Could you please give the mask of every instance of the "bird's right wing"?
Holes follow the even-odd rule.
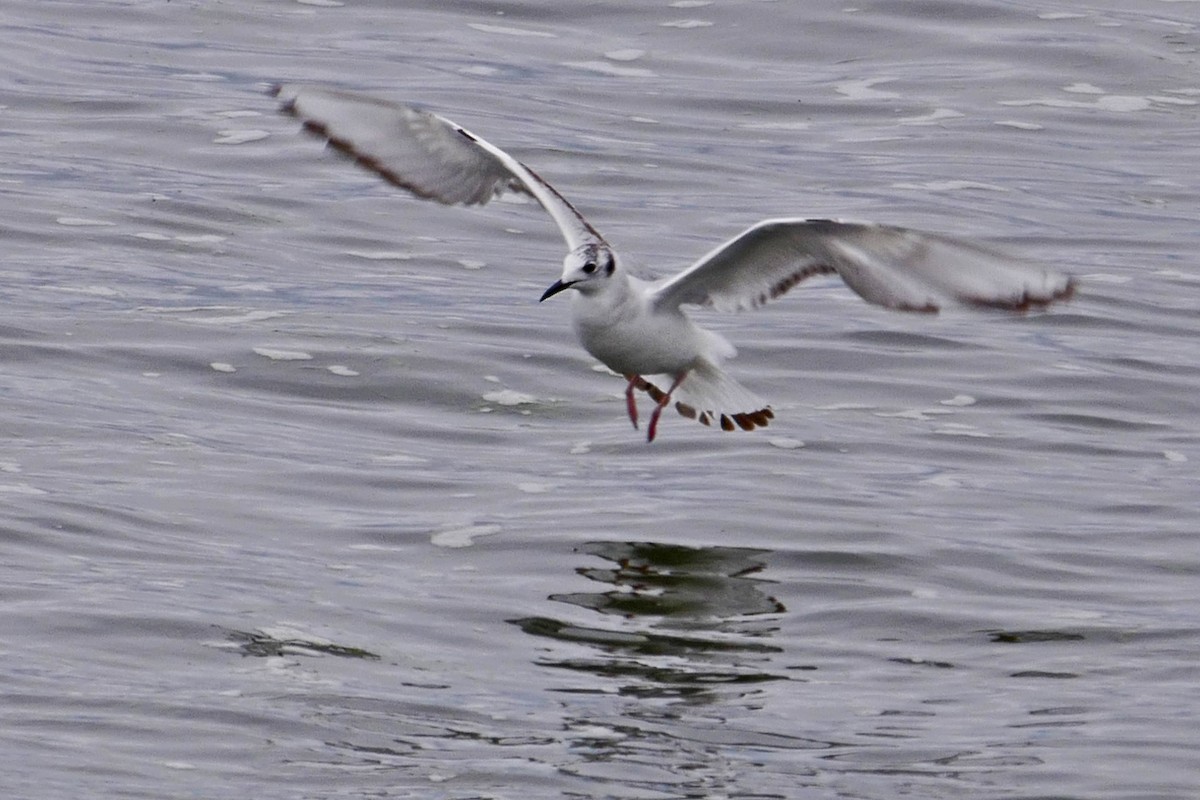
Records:
[[[431,199],[444,204],[483,204],[505,191],[521,192],[536,199],[554,220],[571,250],[583,244],[604,242],[602,238],[568,201],[533,171],[508,154],[447,119],[430,112],[360,94],[313,87],[278,85],[271,92],[282,100],[281,110],[300,119],[307,130],[328,140],[328,144],[391,183],[425,199]]]
[[[950,302],[1020,311],[1068,298],[1075,289],[1073,278],[971,242],[892,226],[824,220],[776,219],[761,222],[710,252],[682,272],[657,284],[653,299],[659,308],[673,308],[683,304],[708,305],[723,311],[757,307],[780,295],[810,276],[835,273],[855,292],[870,303],[901,310],[935,312]]]

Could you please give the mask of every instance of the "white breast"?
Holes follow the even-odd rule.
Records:
[[[640,291],[640,282],[627,281],[626,286],[614,285],[611,290],[592,294],[577,293],[572,299],[573,322],[577,336],[586,350],[614,371],[624,375],[677,374],[692,367],[700,357],[716,363],[732,352],[732,347],[720,337],[699,328],[680,309],[652,311],[647,293]]]

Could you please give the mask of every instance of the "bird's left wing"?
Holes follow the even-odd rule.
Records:
[[[810,276],[835,273],[854,291],[871,303],[901,310],[935,312],[950,302],[1023,311],[1069,297],[1075,291],[1073,278],[969,242],[892,226],[824,220],[778,219],[762,221],[704,256],[681,273],[658,283],[652,299],[658,308],[673,308],[683,304],[707,305],[724,311],[757,307],[782,294]]]
[[[535,198],[556,222],[570,250],[589,242],[603,242],[602,238],[565,198],[530,169],[505,152],[445,118],[432,113],[365,95],[315,87],[276,85],[271,92],[282,101],[281,110],[300,119],[308,131],[327,139],[328,144],[393,184],[421,197],[445,204],[483,204],[507,190],[523,193]]]

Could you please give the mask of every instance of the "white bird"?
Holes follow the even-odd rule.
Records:
[[[639,421],[634,389],[646,391],[654,402],[646,437],[653,442],[662,410],[674,400],[680,414],[728,430],[764,427],[774,416],[770,407],[727,374],[721,363],[736,351],[720,334],[698,327],[682,308],[691,305],[733,310],[758,307],[813,275],[835,274],[866,301],[894,309],[932,313],[949,303],[1023,311],[1072,296],[1074,279],[973,243],[892,226],[821,219],[785,218],[764,220],[717,247],[673,277],[648,282],[630,274],[605,239],[557,190],[509,154],[440,115],[364,95],[328,89],[281,85],[271,91],[282,100],[281,110],[300,119],[305,127],[366,168],[419,197],[447,204],[483,204],[508,190],[532,196],[550,214],[568,244],[561,277],[546,290],[541,300],[571,289],[574,330],[586,351],[626,379],[627,412],[636,430]]]

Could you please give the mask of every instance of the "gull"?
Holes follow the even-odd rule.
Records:
[[[679,414],[727,430],[764,428],[774,416],[772,408],[728,374],[722,364],[736,352],[723,336],[698,326],[684,310],[692,305],[728,311],[759,307],[814,275],[835,275],[867,302],[902,311],[935,313],[948,303],[1022,312],[1071,297],[1076,285],[1073,278],[981,245],[950,237],[874,223],[785,217],[764,220],[714,248],[674,276],[651,281],[632,275],[605,239],[553,186],[512,156],[441,115],[367,95],[319,87],[275,85],[270,92],[281,100],[281,111],[301,120],[304,128],[392,184],[420,197],[448,205],[481,205],[508,191],[532,196],[554,220],[568,246],[560,278],[546,289],[540,301],[570,290],[574,332],[587,352],[625,379],[626,410],[635,430],[639,426],[635,390],[647,392],[654,404],[647,426],[647,441],[654,441],[662,411],[673,402]]]

